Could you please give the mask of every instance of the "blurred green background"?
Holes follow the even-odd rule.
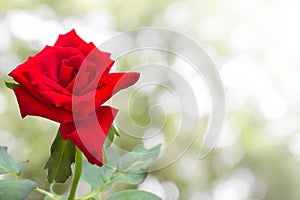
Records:
[[[300,64],[299,37],[300,1],[294,0],[183,0],[179,1],[163,0],[67,0],[63,1],[53,0],[0,0],[0,83],[0,145],[9,147],[9,152],[18,160],[30,160],[22,176],[27,177],[37,182],[41,188],[49,188],[43,168],[49,156],[49,149],[56,132],[58,125],[48,120],[35,117],[20,118],[18,107],[13,92],[5,88],[4,81],[11,80],[7,75],[14,67],[47,45],[52,45],[60,33],[65,33],[74,27],[80,36],[86,40],[99,44],[119,32],[131,29],[152,26],[173,29],[194,39],[203,47],[218,67],[225,88],[227,99],[227,115],[222,137],[213,152],[203,160],[197,158],[201,139],[197,139],[184,155],[171,165],[158,171],[152,172],[143,184],[138,188],[153,192],[167,200],[179,199],[184,200],[280,200],[284,199],[295,200],[300,199],[300,170],[300,137],[299,133],[300,107]],[[143,93],[135,97],[132,104],[133,119],[139,124],[148,123],[148,110],[135,112],[145,105],[150,105],[163,92],[155,89],[154,93]],[[178,112],[166,116],[162,114],[171,124],[163,133],[171,136]],[[200,119],[200,134],[204,132],[211,110],[204,108],[204,113]],[[138,59],[133,55],[116,64],[125,67],[139,63]],[[120,146],[131,148],[134,144],[123,136],[115,142]],[[63,185],[55,185],[54,189],[59,192],[65,192],[69,182]],[[79,193],[81,194],[88,190],[87,185],[81,182]],[[119,190],[132,186],[117,184],[113,190]],[[34,192],[28,199],[41,199],[40,195]],[[182,144],[179,142],[174,145],[180,149]],[[202,103],[204,107],[210,103]],[[156,119],[161,117],[158,112]]]

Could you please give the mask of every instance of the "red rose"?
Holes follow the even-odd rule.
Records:
[[[102,165],[102,145],[118,110],[107,106],[102,106],[114,93],[135,83],[139,77],[139,73],[109,73],[110,69],[114,63],[110,58],[110,54],[97,49],[93,43],[87,43],[78,36],[74,30],[68,33],[59,36],[54,46],[47,46],[33,57],[29,57],[27,61],[15,68],[9,75],[13,77],[20,85],[14,89],[19,105],[21,114],[23,118],[27,115],[32,115],[44,117],[55,121],[61,124],[60,132],[63,139],[70,139],[74,144],[78,146],[92,164]]]

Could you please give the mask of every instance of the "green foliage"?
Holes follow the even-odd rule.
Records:
[[[0,200],[22,200],[26,198],[33,190],[36,186],[36,183],[32,181],[24,179],[7,179],[3,180],[0,180]]]
[[[109,200],[131,200],[136,199],[153,200],[162,200],[159,197],[151,193],[143,191],[137,190],[124,190],[126,191],[121,191],[113,194],[106,199]]]
[[[149,169],[154,161],[158,156],[160,151],[161,145],[161,144],[158,145],[150,149],[146,149],[141,145],[136,146],[132,151],[126,154],[122,157],[118,163],[117,167],[118,169],[127,173],[141,173],[148,172]]]
[[[94,191],[96,190],[103,184],[103,180],[102,175],[103,177],[102,170],[103,172],[102,168],[99,168],[98,166],[90,164],[84,156],[83,158],[83,166],[82,170],[81,179],[88,183],[91,187],[93,192]]]
[[[110,132],[114,133],[113,134],[118,136],[119,138],[120,136],[119,132],[115,129],[114,125],[113,124],[110,129]]]
[[[0,146],[0,174],[10,173],[14,173],[15,174],[20,175],[22,168],[25,162],[18,162],[14,160],[14,158],[7,154],[7,147]]]
[[[145,149],[143,146],[139,145],[134,148],[132,152],[126,153],[123,157],[119,158],[116,151],[111,147],[106,150],[107,158],[107,163],[100,168],[90,164],[89,164],[85,158],[83,164],[83,169],[82,178],[85,182],[89,183],[93,191],[97,190],[105,191],[111,188],[112,184],[116,182],[121,182],[129,184],[138,184],[144,181],[147,175],[148,171],[152,165],[154,161],[158,156],[160,151],[161,145],[158,145],[150,149]]]
[[[5,82],[6,87],[10,89],[13,89],[19,86],[20,84],[12,82]]]
[[[45,169],[48,169],[48,180],[50,183],[54,182],[63,183],[67,180],[70,175],[72,175],[71,164],[75,162],[75,157],[76,149],[74,145],[71,141],[63,139],[60,134],[60,133],[59,129],[58,132],[54,141],[51,147],[51,156],[46,164]]]
[[[104,146],[106,147],[109,147],[113,141],[115,136],[115,135],[119,137],[120,135],[116,129],[115,128],[113,124],[112,124],[110,128],[109,132],[107,136],[107,140],[106,138]]]
[[[29,180],[16,178],[10,178],[12,179],[8,179],[0,180],[0,200],[22,200],[26,198],[33,190],[33,189],[37,186],[35,182]],[[8,154],[7,153],[7,147],[0,146],[0,174],[11,173],[15,175],[15,176],[19,176],[21,173],[23,166],[25,162],[18,162],[14,160],[15,159]]]

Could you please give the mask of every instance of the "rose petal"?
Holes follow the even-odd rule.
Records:
[[[62,85],[65,86],[69,84],[72,80],[74,75],[73,72],[73,67],[66,64],[68,63],[66,62],[67,61],[63,62],[61,68],[60,67],[59,79]]]
[[[29,69],[27,70],[30,71],[35,70],[39,70],[43,69],[43,72],[46,72],[51,79],[56,80],[56,82],[59,82],[59,76],[60,68],[63,62],[64,61],[68,61],[66,64],[73,67],[78,68],[81,64],[85,58],[84,57],[84,56],[78,49],[70,47],[49,47],[49,51],[42,57],[34,57],[35,59],[40,60],[42,61],[42,65],[38,66],[33,65],[31,64]],[[76,62],[73,61],[76,59]]]
[[[30,94],[29,92],[24,86],[20,85],[14,89],[15,94],[17,98],[21,114],[23,118],[28,115],[39,116],[61,123],[65,123],[69,122],[74,120],[73,119],[72,112],[64,110],[48,104],[46,104],[42,102]]]
[[[113,96],[116,93],[122,89],[126,88],[134,84],[139,78],[139,73],[133,72],[129,73],[115,73],[109,74],[109,78],[106,81],[106,83],[104,83],[94,91],[92,91],[82,96],[73,96],[73,112],[78,113],[82,113],[85,115],[87,115],[100,106]]]
[[[89,42],[91,43],[85,43],[78,46],[78,49],[86,56],[97,47],[92,43],[94,42]]]
[[[54,46],[69,47],[75,47],[75,48],[83,44],[87,44],[84,40],[79,37],[74,29],[71,30],[71,31],[65,34],[60,34],[57,40],[54,45]]]
[[[19,66],[9,74],[11,76],[19,83],[21,84],[34,96],[47,104],[53,104],[57,107],[63,106],[71,103],[71,94],[69,90],[60,85],[59,76],[60,66],[63,59],[76,57],[78,63],[79,59],[78,55],[82,55],[80,51],[73,48],[48,47],[44,51],[45,53],[41,56],[29,57],[27,61]]]
[[[94,80],[93,80],[97,71],[97,65],[94,63],[87,60],[85,60],[75,78],[75,82],[73,82],[73,94],[77,95],[78,96],[84,94],[87,89],[91,83],[89,82],[94,82]]]
[[[98,83],[103,81],[104,80],[109,76],[109,72],[115,61],[110,59],[110,53],[103,52],[99,50],[99,49],[95,47],[87,56],[83,63],[82,64],[79,71],[78,72],[78,78],[80,77],[81,73],[89,72],[94,74],[91,74],[93,77],[85,87],[81,89],[80,94],[84,94],[90,91],[94,90],[98,87]],[[75,81],[75,90],[77,87],[77,85]]]
[[[113,96],[116,93],[122,89],[128,88],[130,86],[134,84],[138,81],[140,74],[136,72],[130,72],[126,73],[115,73],[109,74],[109,76],[105,81],[107,82],[97,88],[95,99],[95,103],[96,107],[100,106]]]
[[[61,124],[60,130],[61,134],[64,139],[70,139],[85,155],[90,163],[95,164],[101,167],[103,163],[102,152],[102,148],[105,140],[115,116],[117,113],[117,109],[112,108],[108,106],[103,106],[97,109],[96,113],[92,113],[85,121],[80,121],[76,123],[69,123]]]
[[[69,59],[68,57],[67,64],[70,66],[74,67],[74,71],[78,72],[79,69],[85,59],[85,56],[80,54],[77,55],[73,56],[72,55]]]

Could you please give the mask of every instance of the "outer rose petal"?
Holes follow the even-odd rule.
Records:
[[[106,81],[108,81],[106,83],[98,88],[96,92],[95,101],[95,105],[98,106],[99,106],[104,103],[116,93],[122,89],[127,88],[137,82],[140,76],[140,74],[136,72],[131,72],[129,73],[115,73],[109,74],[109,76]]]
[[[49,104],[46,104],[40,101],[30,94],[26,88],[24,86],[20,85],[14,89],[15,94],[17,98],[21,114],[23,118],[28,115],[40,116],[61,123],[65,123],[69,122],[73,120],[72,112],[61,109],[53,106]]]
[[[86,42],[77,35],[74,29],[71,30],[71,31],[65,34],[60,34],[57,40],[54,45],[55,46],[68,47],[72,47],[77,48],[78,46],[83,44],[87,44]]]
[[[96,113],[92,113],[85,121],[81,121],[76,123],[76,128],[74,123],[61,124],[60,130],[61,134],[64,139],[70,139],[85,155],[90,163],[95,164],[99,166],[103,166],[102,148],[105,140],[115,116],[117,112],[117,109],[112,108],[108,106],[103,106],[96,110]]]
[[[67,48],[46,46],[41,52],[35,55],[30,57],[22,64],[18,66],[11,72],[8,74],[11,76],[18,82],[19,82],[27,87],[33,82],[40,84],[48,84],[39,82],[40,75],[47,76],[55,81],[53,82],[58,82],[58,75],[61,64],[64,59],[68,59],[73,57],[82,55],[81,62],[84,60],[84,56],[82,54],[78,49],[72,48]],[[79,65],[79,67],[81,63],[78,63]]]
[[[109,77],[107,78],[105,83],[101,83],[103,84],[95,90],[97,91],[92,91],[84,95],[77,98],[75,96],[73,99],[73,111],[77,113],[85,113],[85,115],[89,114],[92,110],[96,109],[104,103],[109,99],[116,93],[122,89],[126,88],[134,84],[139,78],[139,73],[133,72],[129,73],[115,73],[109,74]]]
[[[11,76],[19,83],[22,85],[34,96],[47,104],[53,104],[59,107],[67,104],[71,104],[71,93],[65,88],[58,83],[59,71],[59,66],[64,59],[69,57],[69,56],[73,57],[81,54],[80,51],[73,48],[47,47],[44,51],[46,52],[41,56],[29,57],[27,61],[19,66],[8,74]]]

